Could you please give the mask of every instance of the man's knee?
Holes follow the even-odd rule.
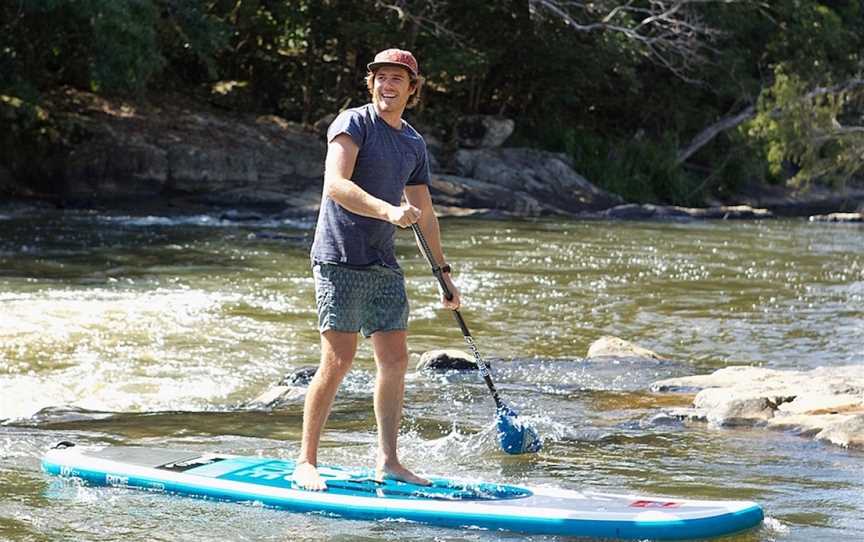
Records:
[[[395,331],[378,332],[373,334],[372,338],[376,361],[379,371],[396,372],[400,372],[404,373],[407,369],[409,355],[407,345],[407,333],[403,330],[393,330]]]
[[[407,371],[408,363],[408,357],[407,353],[403,354],[397,353],[388,353],[385,355],[380,355],[375,359],[379,370],[394,373],[404,373]]]
[[[343,357],[336,355],[331,352],[322,354],[319,370],[316,373],[316,377],[320,374],[322,378],[330,378],[334,376],[341,378],[349,371],[353,363],[353,357]]]

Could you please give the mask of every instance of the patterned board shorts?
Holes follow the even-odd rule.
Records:
[[[407,326],[409,308],[403,275],[400,271],[377,265],[361,269],[353,268],[340,265],[316,262],[313,266],[319,329],[321,333],[329,330],[349,332],[362,332],[366,338],[379,331],[406,330]]]

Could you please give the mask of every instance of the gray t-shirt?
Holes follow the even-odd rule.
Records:
[[[358,154],[351,180],[368,193],[393,205],[399,205],[406,185],[428,184],[430,176],[425,140],[404,120],[402,130],[395,129],[378,116],[372,103],[361,107],[346,110],[340,113],[330,126],[327,135],[328,143],[342,133],[348,134],[359,148]],[[313,261],[363,267],[376,264],[398,269],[394,248],[395,226],[385,221],[359,215],[345,209],[325,195],[322,199],[311,255]]]

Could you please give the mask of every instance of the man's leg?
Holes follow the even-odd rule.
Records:
[[[325,490],[326,485],[317,472],[317,453],[322,431],[330,412],[338,387],[350,368],[357,349],[357,333],[328,330],[321,334],[321,361],[319,367],[308,388],[304,404],[302,442],[297,464],[293,477],[295,482],[299,487],[312,490]]]
[[[378,441],[379,445],[376,472],[377,479],[382,480],[386,477],[417,484],[428,485],[428,481],[416,475],[400,464],[397,452],[397,439],[402,412],[404,392],[404,381],[408,363],[407,332],[403,330],[377,332],[371,335],[377,370],[376,384],[374,398],[374,405],[378,429]]]

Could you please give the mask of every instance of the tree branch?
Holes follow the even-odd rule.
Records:
[[[723,118],[699,132],[687,146],[679,152],[674,165],[681,165],[700,149],[714,139],[717,135],[753,118],[756,114],[756,109],[754,105],[750,105],[738,113]],[[830,87],[817,87],[803,96],[802,100],[810,100],[823,95],[847,92],[864,85],[864,79],[852,79],[841,84]],[[820,138],[826,140],[837,136],[848,135],[864,131],[864,127],[841,127],[832,134]],[[778,115],[782,112],[778,109],[771,111],[771,115]]]
[[[414,2],[411,7],[408,0],[393,0],[389,1],[377,0],[376,5],[386,10],[394,11],[400,20],[414,24],[417,28],[422,29],[433,36],[445,38],[460,46],[465,46],[464,37],[448,28],[448,21],[442,20],[438,15],[442,8],[442,2],[438,0],[426,0],[422,2]]]
[[[688,75],[692,68],[707,61],[707,54],[717,52],[709,45],[722,33],[706,23],[695,8],[698,4],[755,2],[752,0],[648,0],[647,4],[634,5],[633,0],[622,3],[611,0],[598,0],[594,2],[582,2],[563,0],[528,0],[532,14],[537,17],[555,17],[574,30],[582,32],[605,31],[618,33],[639,46],[643,55],[648,59],[670,71],[681,79],[690,83],[699,83]]]

